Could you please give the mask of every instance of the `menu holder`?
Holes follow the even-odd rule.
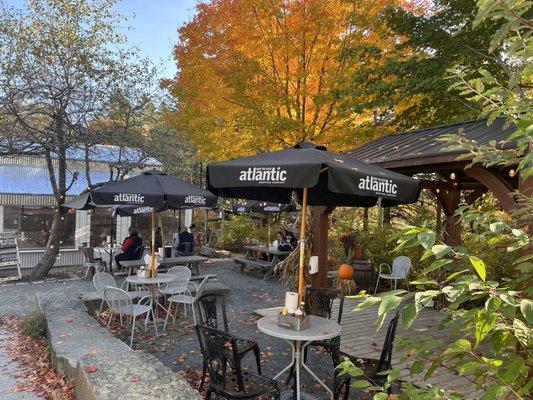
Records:
[[[298,316],[291,315],[289,314],[285,315],[281,313],[278,316],[278,326],[295,331],[301,331],[309,328],[309,323],[310,319],[308,315]]]

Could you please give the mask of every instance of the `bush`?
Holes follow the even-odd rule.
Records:
[[[218,249],[219,248],[234,252],[241,252],[244,246],[265,243],[267,239],[268,232],[268,228],[259,226],[257,222],[249,216],[243,215],[235,215],[226,220],[221,222],[220,229],[221,233],[215,245]],[[276,227],[271,227],[271,241],[275,238]]]
[[[47,335],[47,327],[45,315],[39,311],[35,311],[29,315],[24,319],[22,327],[24,334],[35,338],[39,338],[44,339]]]

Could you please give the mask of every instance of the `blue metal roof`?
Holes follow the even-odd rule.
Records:
[[[90,148],[89,155],[89,160],[94,162],[117,163],[119,162],[127,164],[134,164],[139,163],[142,159],[142,164],[148,166],[161,166],[162,164],[154,158],[146,157],[139,149],[126,147],[121,148],[117,146],[107,145],[95,145]],[[85,160],[85,150],[82,148],[69,148],[67,151],[67,158],[70,160]]]
[[[4,164],[0,166],[0,193],[38,195],[53,195],[52,190],[48,174],[48,170],[44,167],[37,166]],[[79,195],[88,185],[84,172],[80,171],[77,179],[66,195],[72,196]],[[109,171],[90,170],[90,177],[93,184],[100,182],[105,182],[109,180]],[[67,172],[67,183],[72,179],[72,172]]]

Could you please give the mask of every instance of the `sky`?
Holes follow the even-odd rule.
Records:
[[[174,44],[178,41],[177,29],[193,17],[197,0],[120,0],[116,7],[117,11],[128,18],[127,26],[118,28],[118,32],[126,35],[128,39],[128,46],[137,46],[142,56],[149,58],[157,65],[161,64],[161,77],[173,77],[176,72],[176,67],[172,57],[172,51]],[[24,5],[24,0],[6,0],[6,4],[18,7]]]

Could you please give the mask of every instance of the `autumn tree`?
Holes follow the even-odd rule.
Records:
[[[85,147],[89,150],[96,143],[109,143],[127,145],[122,141],[127,135],[115,138],[96,132],[94,128],[103,117],[110,115],[109,104],[115,94],[120,93],[124,100],[121,110],[114,115],[114,124],[131,128],[131,119],[126,126],[123,119],[129,109],[138,113],[147,101],[140,94],[144,77],[134,65],[139,65],[132,50],[122,51],[124,37],[115,32],[115,25],[124,19],[113,11],[115,0],[28,0],[22,10],[0,5],[0,154],[15,155],[38,155],[46,160],[57,211],[54,216],[49,237],[44,255],[34,270],[34,277],[45,277],[57,258],[64,219],[62,205],[72,183],[67,174],[67,153],[73,147]]]
[[[166,115],[168,124],[183,134],[198,149],[201,158],[216,159],[239,156],[282,147],[306,140],[320,142],[334,149],[353,141],[354,121],[365,116],[342,105],[341,90],[346,87],[353,72],[360,64],[359,60],[338,57],[342,49],[347,45],[346,38],[351,38],[348,17],[354,6],[349,1],[327,0],[264,1],[254,0],[213,0],[198,5],[194,19],[179,30],[179,42],[174,51],[178,72],[175,78],[164,83],[176,100],[175,109]],[[376,14],[387,5],[400,3],[399,1],[365,1],[365,6],[369,14]],[[379,48],[388,46],[394,39],[380,39]],[[359,35],[356,40],[373,41],[375,37]]]
[[[477,14],[476,0],[441,0],[427,1],[421,0],[411,7],[388,6],[377,15],[372,33],[383,38],[393,36],[398,39],[396,45],[383,50],[369,43],[363,46],[350,42],[340,57],[350,60],[367,60],[366,65],[354,72],[350,83],[342,92],[347,106],[355,112],[371,111],[376,118],[365,128],[375,134],[376,130],[405,130],[477,118],[481,108],[465,100],[458,90],[450,90],[449,69],[459,64],[467,68],[483,67],[499,78],[510,77],[512,73],[509,62],[505,57],[505,52],[498,48],[491,52],[490,45],[493,35],[502,24],[501,20],[487,19],[478,24],[472,24]],[[355,7],[350,17],[356,33],[359,27],[368,17],[363,7]],[[364,1],[354,0],[355,4],[361,5]]]

